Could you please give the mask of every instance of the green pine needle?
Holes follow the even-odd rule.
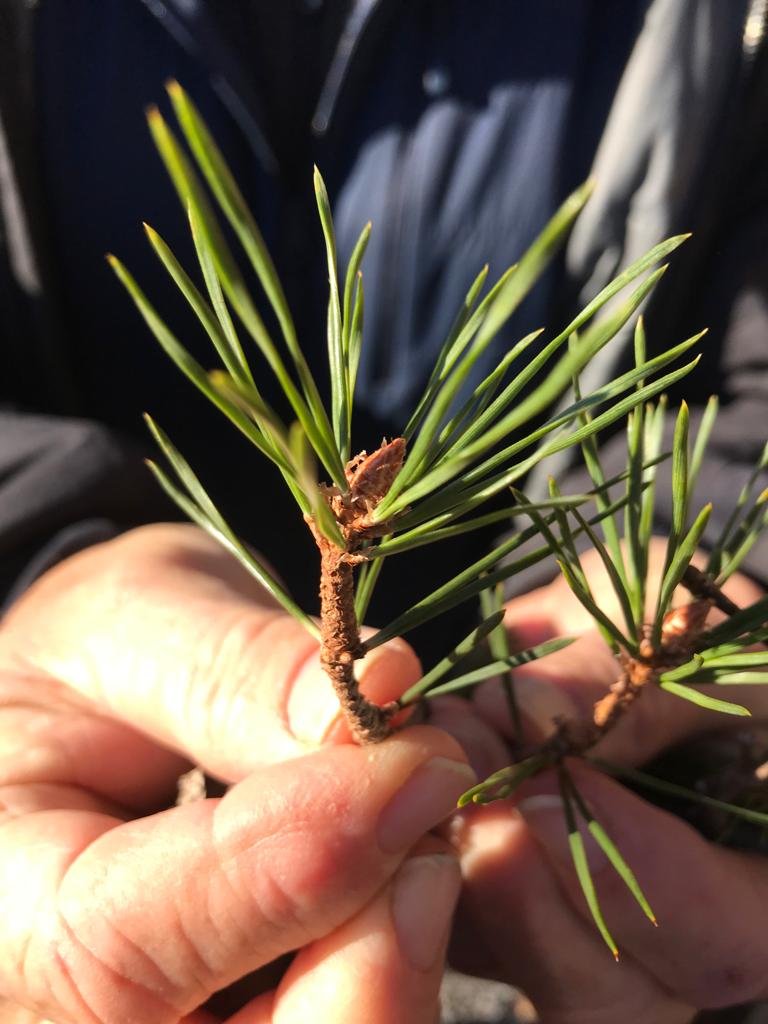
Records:
[[[707,446],[711,436],[719,410],[719,401],[717,396],[711,396],[706,405],[697,433],[688,468],[688,488],[690,495],[694,492]]]
[[[503,622],[504,614],[503,609],[493,613],[477,626],[463,639],[437,664],[399,698],[400,705],[404,707],[419,700],[424,694],[434,686],[459,663],[479,647],[488,636],[492,632]]]
[[[573,779],[569,772],[563,767],[562,771],[564,783],[573,799],[579,814],[586,824],[589,831],[627,887],[648,919],[656,926],[657,919],[634,874],[616,846],[600,823],[596,821],[586,804]]]
[[[335,235],[328,194],[319,170],[314,167],[314,183],[316,200],[326,248],[329,285],[328,318],[328,348],[332,403],[332,419],[335,439],[343,463],[350,459],[351,434],[351,410],[349,404],[348,354],[346,348],[342,320],[342,313],[339,289]]]
[[[363,645],[365,651],[370,651],[388,640],[405,633],[449,610],[478,596],[483,591],[505,581],[516,574],[546,558],[551,552],[547,543],[531,551],[516,561],[492,568],[514,550],[535,537],[538,531],[535,526],[516,534],[424,598],[414,604],[365,641]],[[618,500],[590,520],[590,525],[597,523],[604,517],[622,506],[624,498]],[[577,527],[574,536],[581,531]]]
[[[571,854],[579,883],[590,913],[599,932],[612,954],[615,960],[619,961],[619,953],[618,948],[605,922],[591,875],[581,834],[576,830],[575,832],[569,832],[568,838]]]
[[[110,254],[106,259],[130,295],[146,323],[166,353],[183,373],[214,405],[218,407],[259,450],[282,469],[288,470],[287,466],[276,454],[272,445],[266,442],[262,433],[235,404],[222,395],[211,383],[209,376],[200,364],[187,352],[150,303],[136,281],[119,260]]]
[[[662,674],[659,684],[661,689],[706,709],[736,716],[751,716],[751,711],[741,705],[721,700],[710,696],[698,690],[675,681],[667,680]]]
[[[559,637],[498,660],[492,661],[437,686],[433,686],[421,695],[429,699],[468,689],[487,680],[501,675],[530,662],[545,657],[570,645],[575,638]],[[409,699],[407,703],[411,703],[418,698],[408,691]],[[405,696],[399,702],[405,705]],[[439,675],[445,675],[444,670]]]
[[[473,803],[481,803],[486,804],[498,799],[504,799],[508,796],[527,779],[532,777],[551,764],[551,758],[540,754],[536,754],[513,765],[503,768],[463,793],[457,803],[458,808],[462,808]]]
[[[626,863],[616,846],[599,823],[592,818],[588,822],[588,829],[632,894],[649,920],[657,926],[657,919],[638,883],[634,874]]]
[[[560,770],[560,791],[563,804],[570,852],[579,883],[591,916],[600,934],[617,962],[619,958],[618,947],[607,926],[601,909],[589,866],[583,839],[577,825],[572,800],[571,792],[564,769]]]
[[[513,672],[509,669],[501,675],[501,683],[510,717],[512,731],[511,738],[513,749],[521,742],[523,725],[519,706],[516,696]],[[511,651],[508,633],[502,618],[501,624],[488,636],[488,643],[491,654],[496,661],[503,661],[511,656]],[[503,584],[498,584],[494,587],[481,592],[480,597],[481,612],[486,618],[494,612],[505,612]]]
[[[337,485],[345,487],[343,466],[318,389],[299,344],[291,314],[275,268],[257,225],[224,158],[191,99],[177,82],[170,81],[167,88],[180,128],[200,170],[225,217],[233,230],[258,278],[280,325],[285,343],[299,378],[304,399],[311,415],[306,420],[299,416],[309,437],[318,434],[323,438],[326,458],[332,463],[328,466]],[[288,376],[284,373],[281,384],[285,389]]]
[[[489,268],[486,263],[472,283],[455,318],[447,338],[440,351],[423,394],[416,406],[402,433],[404,438],[409,441],[420,426],[429,408],[440,390],[440,386],[472,339],[487,307],[504,284],[508,276],[516,270],[516,266],[510,267],[476,309],[474,307],[487,277]]]
[[[620,779],[625,779],[638,785],[672,797],[681,798],[697,804],[718,810],[762,828],[768,828],[768,814],[713,798],[697,791],[659,778],[636,769],[621,765],[617,765],[599,758],[590,758],[591,762],[607,773]]]
[[[282,585],[254,553],[240,542],[220,514],[188,464],[162,430],[150,417],[146,416],[146,422],[155,439],[186,490],[186,495],[175,486],[164,472],[154,462],[148,462],[149,467],[162,487],[172,500],[195,522],[228,550],[283,608],[290,614],[314,637],[319,639],[318,625],[296,604]]]
[[[686,534],[679,539],[675,549],[668,549],[669,563],[665,571],[659,591],[654,627],[654,645],[659,646],[663,620],[670,608],[675,589],[680,583],[695,553],[712,511],[712,504],[706,504]]]
[[[768,597],[764,597],[729,617],[721,623],[702,635],[699,640],[699,646],[701,650],[733,641],[737,638],[761,629],[768,620]]]

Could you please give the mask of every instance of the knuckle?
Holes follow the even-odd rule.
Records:
[[[703,967],[696,973],[689,987],[689,991],[683,994],[693,1005],[702,1010],[712,1010],[751,1002],[765,996],[768,986],[764,959],[759,964],[757,955],[743,951],[709,968]]]
[[[310,788],[306,787],[306,777],[286,775],[284,785],[262,794],[254,810],[258,825],[244,835],[238,827],[233,833],[231,819],[240,820],[240,797],[236,790],[225,796],[215,811],[212,832],[216,869],[210,874],[209,903],[212,917],[220,923],[217,930],[257,951],[262,961],[302,945],[329,931],[340,914],[343,919],[345,903],[374,886],[362,848],[354,839],[345,836],[343,827],[328,828],[326,821],[344,822],[349,809],[348,797],[337,779],[319,769]],[[318,813],[317,791],[323,792],[323,808],[327,815]],[[235,798],[235,809],[230,813],[230,796]]]
[[[212,622],[207,631],[202,633],[193,654],[192,677],[189,695],[188,715],[209,743],[234,723],[241,711],[242,696],[252,685],[255,672],[260,667],[259,649],[274,616],[253,615],[249,612],[240,612]]]
[[[45,941],[46,948],[42,957],[47,989],[55,1001],[72,1018],[83,1024],[123,1024],[127,1020],[141,1020],[149,1024],[175,1024],[192,1006],[185,1006],[185,994],[171,972],[119,926],[120,912],[109,891],[108,872],[101,878],[88,874],[87,881],[76,872],[67,875],[59,895],[54,922]]]
[[[301,883],[296,878],[292,878],[271,858],[266,858],[262,863],[262,869],[257,882],[252,889],[252,893],[258,916],[261,920],[261,927],[267,926],[276,938],[286,933],[297,934],[303,939],[309,937]],[[286,833],[281,839],[290,839]],[[291,828],[291,832],[295,836],[295,831]]]
[[[228,894],[237,893],[240,912],[239,929],[230,929],[230,935],[238,931],[246,934],[250,945],[259,951],[260,958],[270,959],[291,948],[303,945],[315,938],[311,907],[315,905],[334,867],[320,849],[314,850],[311,857],[306,858],[307,840],[310,832],[302,822],[300,812],[295,819],[259,841],[258,849],[250,848],[246,862],[222,867],[222,874],[227,878]],[[258,863],[258,871],[251,870],[254,857]],[[302,851],[300,864],[296,851]]]

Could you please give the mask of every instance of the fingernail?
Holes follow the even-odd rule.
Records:
[[[427,972],[434,966],[446,942],[451,920],[458,898],[461,885],[461,875],[456,858],[448,854],[413,857],[404,863],[395,877],[392,899],[392,915],[401,951],[414,969]]]
[[[380,848],[386,853],[395,853],[407,848],[455,810],[458,797],[476,782],[476,777],[470,765],[443,757],[435,757],[418,767],[384,808],[378,820],[377,836]]]
[[[535,837],[554,861],[564,866],[570,865],[572,860],[564,807],[562,799],[558,794],[538,794],[524,799],[517,805],[517,809]],[[594,871],[598,870],[606,863],[607,859],[601,848],[594,841],[585,826],[580,821],[579,830],[583,838],[585,851],[590,869]]]
[[[301,742],[314,745],[322,742],[340,715],[340,705],[329,679],[321,669],[316,651],[307,659],[295,678],[288,698],[286,710],[290,729],[294,736]]]

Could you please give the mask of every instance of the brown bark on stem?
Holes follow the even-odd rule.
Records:
[[[321,557],[321,663],[332,682],[346,720],[355,739],[362,744],[378,742],[390,733],[389,722],[398,705],[392,704],[382,707],[370,702],[361,694],[354,672],[354,660],[362,655],[360,638],[354,603],[354,565],[347,555],[325,538],[315,534]]]
[[[656,651],[646,637],[641,643],[638,657],[622,656],[622,673],[605,696],[594,704],[592,720],[559,720],[554,734],[544,745],[544,753],[548,753],[558,760],[565,756],[582,756],[598,742],[620,719],[648,685],[656,683],[663,672],[686,662],[694,651],[696,639],[700,635],[711,607],[719,603],[709,596],[672,610],[666,614],[661,631],[661,644]]]
[[[379,742],[391,734],[390,721],[400,707],[395,701],[381,707],[368,700],[360,691],[354,672],[354,661],[363,654],[355,606],[354,566],[365,558],[358,553],[363,542],[386,534],[390,530],[386,523],[372,523],[371,513],[388,492],[403,463],[405,452],[405,439],[397,438],[369,454],[362,452],[345,466],[348,489],[344,494],[338,488],[326,487],[322,490],[346,543],[343,550],[323,535],[311,517],[307,519],[320,553],[321,565],[320,599],[321,611],[321,662],[333,685],[340,702],[345,719],[355,739],[362,744]]]

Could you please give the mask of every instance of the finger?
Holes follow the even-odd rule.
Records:
[[[605,696],[609,686],[619,678],[622,668],[597,630],[589,630],[567,647],[515,671],[513,683],[524,729],[524,739],[535,744],[553,733],[557,719],[591,720],[596,702]],[[643,764],[672,744],[714,728],[741,727],[743,720],[694,705],[651,684],[644,687],[638,697],[594,748],[594,753],[608,760],[623,764]],[[495,679],[478,688],[474,702],[480,716],[507,737],[514,735],[506,694]],[[700,691],[743,704],[753,710],[755,717],[763,717],[767,710],[768,688],[757,686],[729,686],[725,695],[722,687],[701,686]]]
[[[101,807],[106,800],[113,805],[108,813],[122,816],[133,812],[150,813],[174,803],[179,776],[191,766],[188,759],[162,746],[130,726],[107,717],[81,702],[82,706],[61,697],[62,686],[54,681],[30,675],[12,677],[0,673],[0,785],[3,803],[13,814],[23,813],[34,805],[46,810],[50,790],[62,787],[80,791],[84,800],[94,797]]]
[[[558,576],[551,583],[515,597],[506,603],[504,623],[517,648],[535,645],[553,637],[565,634],[578,635],[594,628],[594,620],[562,578]]]
[[[228,780],[240,778],[259,765],[298,755],[323,740],[339,717],[338,701],[320,667],[316,641],[294,620],[274,607],[262,591],[256,602],[254,585],[235,561],[197,529],[168,525],[140,530],[76,556],[46,575],[12,610],[0,635],[0,664],[10,668],[4,685],[15,685],[19,700],[29,696],[28,677],[58,680],[81,700],[104,715],[116,717],[206,767],[212,773]],[[361,666],[362,688],[376,701],[389,700],[418,677],[418,661],[405,643],[397,641],[377,649]]]
[[[620,947],[682,1000],[704,1010],[744,1003],[768,996],[768,952],[766,948],[764,914],[768,899],[768,867],[765,860],[711,845],[681,820],[650,805],[609,778],[578,764],[573,771],[579,790],[632,869],[657,916],[660,927],[652,929],[628,891],[588,833],[585,837],[591,868],[606,921]],[[579,913],[586,919],[587,912],[574,877],[555,779],[550,774],[529,785],[519,808]]]
[[[607,687],[619,677],[620,667],[594,626],[594,621],[560,576],[550,584],[516,598],[506,605],[505,624],[518,648],[535,645],[553,637],[567,635],[579,638],[570,647],[515,671],[515,689],[522,712],[525,739],[535,742],[550,733],[555,717],[591,717],[593,703],[605,695]],[[647,687],[629,715],[625,715],[598,748],[604,757],[631,763],[650,759],[670,743],[704,731],[738,725],[737,720],[665,694],[656,687]],[[602,611],[623,627],[623,616],[614,590],[596,552],[588,552],[581,561]],[[702,687],[702,692],[747,706],[755,717],[768,718],[768,688],[759,686],[729,687],[726,695],[720,687]],[[478,704],[487,719],[497,722],[508,735],[512,729],[506,699],[498,683],[488,683],[479,691]],[[762,589],[742,574],[735,574],[724,584],[724,593],[744,608],[762,596]],[[655,585],[665,560],[666,542],[654,537],[651,544],[647,616],[654,615]],[[678,595],[680,601],[690,600],[690,595],[681,589]],[[711,621],[721,620],[724,616],[714,608]],[[703,555],[696,555],[694,563],[702,564]]]
[[[0,833],[0,863],[15,885],[0,890],[0,987],[19,1001],[31,1000],[44,1016],[115,1024],[137,1019],[150,1024],[174,1024],[217,990],[284,953],[319,940],[361,910],[395,872],[409,848],[453,809],[458,796],[475,779],[454,742],[436,729],[414,728],[373,748],[330,746],[293,762],[269,767],[235,785],[222,800],[205,800],[122,825],[104,814],[85,811],[49,811],[7,821]]]
[[[576,597],[561,575],[557,575],[549,584],[514,598],[506,605],[506,625],[511,632],[525,641],[524,647],[548,638],[544,634],[581,633],[592,628],[594,624],[592,616]],[[579,557],[581,566],[590,583],[590,588],[601,610],[613,621],[623,624],[624,618],[619,599],[601,558],[595,550],[589,550]],[[645,619],[650,622],[655,614],[658,591],[666,560],[667,538],[651,537],[648,555]],[[764,588],[740,573],[735,573],[723,585],[723,593],[740,607],[746,607],[764,596]],[[673,596],[675,606],[691,600],[691,594],[681,585]],[[697,550],[692,560],[694,566],[704,570],[709,559],[706,553]]]
[[[615,965],[594,928],[565,898],[557,878],[524,820],[507,803],[498,803],[454,822],[454,842],[460,852],[465,883],[459,917],[470,934],[453,937],[450,956],[471,954],[475,935],[481,935],[493,976],[520,988],[532,1000],[542,1024],[572,1024],[586,1020],[591,1024],[614,1024],[622,1019],[637,1024],[687,1024],[693,1017],[693,1009],[673,996],[628,955]]]
[[[509,764],[509,750],[499,734],[498,729],[494,728],[475,712],[474,704],[459,697],[445,696],[429,702],[429,724],[445,731],[459,742],[478,778],[484,778]]]
[[[392,1024],[428,1024],[438,1019],[438,1000],[451,919],[462,882],[458,862],[449,847],[435,838],[422,842],[384,889],[355,917],[332,934],[300,951],[272,998],[263,998],[236,1015],[228,1024],[303,1024],[307,1020],[332,1021],[336,1024]]]
[[[594,702],[616,678],[618,673],[616,661],[600,636],[593,630],[574,641],[571,645],[540,660],[523,666],[513,673],[514,692],[526,732],[526,738],[534,742],[551,733],[556,718],[590,717]],[[506,736],[511,736],[513,728],[507,697],[499,681],[493,680],[478,687],[475,694],[475,702],[481,716],[490,724],[495,724]]]

